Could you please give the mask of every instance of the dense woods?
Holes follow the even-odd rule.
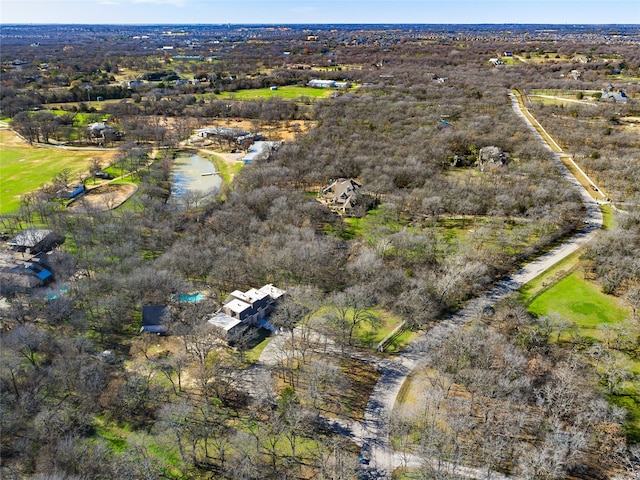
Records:
[[[509,90],[555,89],[599,92],[614,74],[638,78],[640,67],[636,38],[628,31],[608,45],[565,30],[552,39],[525,31],[514,32],[520,43],[482,27],[437,32],[426,29],[330,28],[184,28],[201,39],[176,53],[213,59],[188,61],[173,58],[160,49],[170,41],[159,27],[82,27],[68,36],[37,38],[50,27],[3,28],[1,113],[29,143],[69,142],[118,148],[121,173],[133,171],[138,193],[120,208],[86,213],[71,213],[45,188],[24,197],[19,209],[0,217],[5,235],[43,226],[63,235],[66,241],[47,258],[56,276],[55,287],[31,290],[2,285],[0,360],[2,477],[45,479],[116,478],[357,479],[359,447],[330,425],[334,419],[360,421],[377,376],[376,341],[357,332],[381,327],[389,316],[403,319],[410,331],[426,331],[516,268],[583,227],[584,207],[561,177],[551,155],[513,112]],[[392,437],[396,447],[429,459],[408,478],[458,478],[451,466],[467,466],[529,479],[610,478],[639,471],[638,438],[625,434],[626,411],[606,401],[626,373],[609,364],[606,377],[581,355],[586,345],[560,345],[560,331],[569,327],[554,317],[534,317],[513,297],[445,340],[412,384],[413,409],[404,405],[392,420]],[[631,99],[628,103],[526,104],[566,150],[574,156],[624,212],[584,253],[589,275],[608,293],[621,297],[637,320],[640,309],[640,175],[637,82],[622,85]],[[242,118],[264,130],[304,119],[314,125],[265,159],[245,166],[212,198],[195,198],[180,209],[171,200],[172,167],[195,127]],[[288,292],[271,317],[280,334],[270,341],[275,368],[256,367],[255,346],[263,339],[247,337],[230,346],[206,321],[232,292],[272,283]],[[223,93],[276,86],[303,85],[313,78],[348,80],[355,86],[323,98],[238,100]],[[348,219],[316,200],[318,190],[338,178],[357,178],[362,196]],[[142,306],[169,305],[173,313],[171,336],[140,334]],[[558,62],[523,62],[495,67],[488,59],[509,51],[523,59],[558,55]],[[117,136],[92,138],[81,118],[97,122],[107,117]],[[578,81],[569,76],[581,54],[592,55]],[[485,163],[481,151],[494,146],[505,161]],[[198,304],[178,300],[186,292],[207,292]],[[638,354],[638,332],[632,331],[625,351]],[[86,96],[105,100],[97,112]],[[139,77],[145,84],[132,89],[125,84]],[[130,78],[116,78],[122,71],[138,73]],[[52,102],[65,114],[47,111]],[[609,32],[597,31],[592,35],[609,39]]]

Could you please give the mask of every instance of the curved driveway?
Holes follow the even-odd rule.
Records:
[[[555,162],[562,176],[579,193],[586,210],[585,227],[569,240],[524,266],[514,274],[501,280],[495,287],[481,296],[469,301],[465,307],[455,314],[416,339],[393,360],[381,365],[381,376],[371,395],[365,412],[361,435],[363,444],[370,450],[370,465],[363,467],[364,478],[390,478],[392,470],[402,465],[414,466],[418,463],[415,458],[408,458],[400,452],[394,452],[389,442],[389,428],[391,415],[399,392],[408,375],[419,365],[428,361],[432,352],[453,332],[475,318],[483,308],[494,304],[569,255],[593,238],[602,225],[603,217],[597,203],[565,166],[560,159],[564,155],[555,142],[544,132],[556,148],[552,148],[523,113],[515,95],[510,94],[513,109],[532,132],[554,155]],[[454,472],[468,478],[487,478],[487,471],[458,467]],[[497,479],[504,478],[493,472],[490,477]]]

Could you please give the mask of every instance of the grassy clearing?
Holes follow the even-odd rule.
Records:
[[[239,173],[243,166],[243,163],[241,162],[230,163],[219,157],[214,155],[206,154],[206,158],[207,158],[214,163],[217,172],[222,178],[224,184],[229,184],[238,173]]]
[[[374,327],[369,323],[364,322],[360,324],[354,329],[353,338],[357,344],[369,346],[369,347],[373,348],[396,328],[402,322],[401,318],[388,312],[382,310],[378,308],[370,309],[370,313],[376,316],[382,324]]]
[[[3,129],[0,133],[0,214],[8,213],[15,210],[19,207],[21,196],[35,190],[45,183],[49,182],[58,174],[65,169],[69,169],[71,172],[70,181],[76,181],[79,174],[87,173],[92,158],[97,158],[104,164],[111,162],[116,152],[108,151],[75,151],[56,148],[36,147],[17,140],[15,133]]]
[[[101,417],[96,417],[93,424],[95,428],[97,438],[105,441],[107,446],[116,454],[122,454],[130,448],[130,442],[145,445],[149,453],[162,462],[165,475],[169,478],[182,478],[182,473],[179,469],[181,463],[177,453],[166,449],[166,447],[158,445],[154,442],[152,437],[143,433],[134,432],[127,426],[122,427]]]
[[[595,329],[598,325],[619,323],[628,317],[629,313],[627,309],[623,307],[615,297],[603,294],[596,285],[585,280],[580,272],[574,272],[561,280],[553,286],[536,297],[528,306],[528,310],[535,315],[544,315],[552,313],[556,313],[574,322],[581,328]]]
[[[376,317],[379,321],[377,325],[373,325],[367,321],[363,321],[356,326],[353,331],[352,344],[363,346],[369,348],[373,348],[390,333],[402,322],[401,318],[376,306],[365,311],[362,315],[370,315]],[[333,312],[333,306],[325,306],[315,313],[315,317],[329,317]],[[396,342],[396,348],[400,348],[412,335],[402,335]],[[348,325],[353,317],[353,310],[349,309],[346,313],[346,321]]]
[[[581,252],[577,251],[566,257],[560,262],[556,264],[523,286],[519,290],[519,295],[520,301],[526,304],[533,300],[537,296],[566,276],[578,266],[580,261]]]
[[[323,98],[330,96],[333,91],[332,89],[323,89],[307,87],[291,86],[283,86],[273,90],[267,88],[244,90],[240,90],[233,92],[224,92],[215,96],[215,98],[222,99],[249,100],[263,100],[273,98],[279,98],[293,100],[299,100],[302,98],[316,99]]]
[[[95,122],[99,122],[109,118],[111,114],[105,114],[98,112],[72,112],[67,110],[61,109],[49,109],[50,112],[57,116],[62,116],[67,115],[73,118],[74,124],[77,127],[83,127]]]
[[[245,357],[248,362],[253,363],[257,362],[259,360],[260,356],[270,341],[272,337],[266,337],[256,345],[256,346],[245,352]]]
[[[405,330],[402,334],[392,340],[389,344],[385,349],[385,353],[395,353],[399,352],[405,348],[412,341],[420,335],[420,332],[417,332],[409,330]]]
[[[635,325],[629,319],[630,313],[617,298],[602,293],[596,285],[584,279],[580,270],[566,276],[533,299],[528,307],[529,311],[537,315],[557,314],[576,325],[557,340],[574,342],[578,339],[584,340],[586,344],[596,341],[603,345],[608,353],[620,367],[631,373],[630,379],[621,382],[613,393],[608,391],[608,398],[612,403],[625,409],[628,415],[624,426],[628,439],[632,442],[640,442],[640,361],[633,351],[619,350],[609,347],[611,332],[628,330],[632,332]],[[594,368],[602,375],[606,366],[594,364]]]

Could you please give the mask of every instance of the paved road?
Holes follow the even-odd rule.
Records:
[[[559,246],[532,261],[510,276],[503,279],[488,292],[469,301],[464,308],[417,338],[404,350],[393,359],[383,359],[358,351],[348,352],[359,358],[377,364],[381,375],[370,396],[362,422],[339,419],[324,419],[325,423],[346,436],[362,447],[362,453],[370,459],[369,464],[362,466],[361,477],[369,479],[389,479],[393,470],[401,466],[416,467],[433,460],[397,452],[392,449],[389,438],[390,418],[400,390],[410,373],[419,366],[428,362],[433,351],[452,333],[475,318],[486,307],[496,303],[575,251],[593,238],[602,225],[603,218],[598,204],[562,163],[561,157],[565,155],[553,140],[544,132],[553,144],[553,149],[531,123],[528,117],[521,112],[517,97],[511,95],[512,108],[523,120],[527,126],[554,155],[555,162],[561,174],[579,194],[586,208],[584,229]],[[274,337],[263,351],[258,363],[247,372],[247,385],[254,395],[259,395],[262,387],[259,380],[270,377],[269,370],[277,363],[279,354],[289,338],[288,333]],[[489,477],[486,470],[449,465],[445,465],[449,472],[473,479],[483,479]],[[314,334],[318,343],[325,352],[337,351],[339,347],[318,334]],[[491,472],[491,479],[506,480],[504,476]]]
[[[416,339],[389,364],[381,369],[381,376],[371,395],[365,413],[363,425],[363,443],[370,446],[370,464],[365,468],[365,477],[373,479],[390,478],[392,471],[403,464],[402,455],[392,450],[389,439],[389,421],[399,392],[408,375],[418,366],[429,361],[431,353],[453,332],[474,319],[483,308],[494,304],[569,255],[593,238],[602,225],[603,217],[597,203],[575,178],[561,161],[560,157],[564,155],[557,145],[551,148],[520,109],[517,98],[511,94],[512,108],[521,117],[527,126],[554,155],[555,162],[561,174],[579,194],[586,208],[584,229],[558,247],[532,261],[512,275],[503,279],[492,289],[483,295],[472,300],[461,310]],[[463,469],[458,468],[456,472],[469,478],[486,478],[486,471],[473,469]],[[505,478],[492,472],[492,478]]]

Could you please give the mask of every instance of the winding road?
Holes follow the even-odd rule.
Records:
[[[360,479],[389,479],[397,467],[417,467],[430,460],[393,450],[390,441],[390,421],[397,398],[402,386],[412,371],[428,362],[432,353],[451,334],[477,317],[484,308],[495,304],[569,255],[591,240],[602,226],[603,218],[598,202],[580,183],[563,163],[562,158],[568,157],[519,101],[515,94],[510,94],[512,108],[536,137],[553,153],[555,162],[563,178],[578,192],[585,207],[584,228],[562,244],[532,261],[512,275],[502,279],[491,290],[469,301],[465,307],[418,337],[393,359],[383,359],[369,355],[368,361],[376,364],[381,375],[370,396],[362,422],[331,419],[323,420],[337,431],[348,436],[362,448],[362,455],[369,459],[368,464],[362,465]],[[280,335],[272,339],[264,350],[249,376],[249,383],[255,387],[259,378],[268,378],[267,372],[278,360],[278,352],[286,341],[288,335]],[[449,473],[478,480],[488,478],[487,470],[448,465]],[[504,480],[508,478],[491,471],[490,478],[498,480]],[[324,347],[332,350],[335,346],[323,339]]]
[[[555,162],[562,176],[579,194],[586,210],[585,226],[582,230],[559,246],[530,262],[514,274],[503,279],[491,290],[467,303],[465,307],[416,339],[394,359],[392,364],[381,369],[381,376],[370,397],[364,416],[362,441],[370,450],[370,464],[362,468],[366,470],[365,478],[377,479],[390,478],[394,469],[402,465],[414,466],[415,458],[407,462],[403,454],[394,451],[390,444],[389,433],[390,418],[400,390],[410,373],[419,366],[428,362],[433,351],[453,332],[474,319],[483,308],[493,305],[572,253],[591,240],[602,226],[603,216],[597,202],[564,165],[561,158],[567,156],[527,111],[523,111],[516,95],[510,94],[512,108],[532,132],[554,155]],[[487,478],[487,471],[459,467],[455,472],[459,475],[469,478]],[[492,479],[506,478],[492,473]],[[541,129],[542,135],[537,128]]]

